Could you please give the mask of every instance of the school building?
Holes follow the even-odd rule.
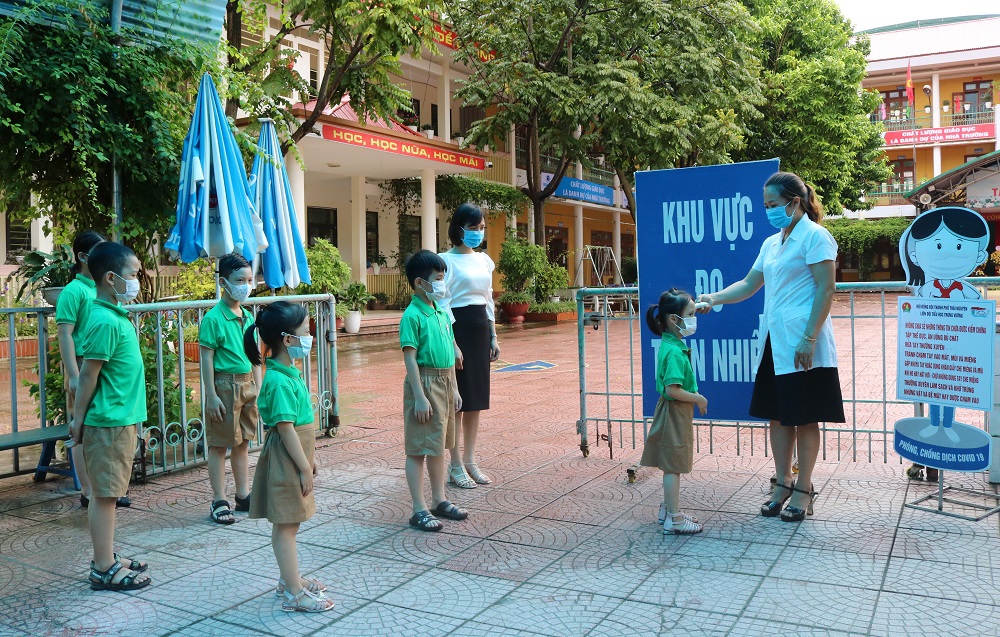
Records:
[[[865,31],[872,43],[863,88],[878,91],[883,98],[872,118],[885,126],[883,151],[892,169],[892,177],[866,196],[877,204],[868,211],[848,212],[846,216],[875,219],[893,216],[912,217],[927,206],[955,203],[980,209],[995,228],[1000,222],[1000,205],[989,209],[982,197],[966,201],[966,187],[972,195],[991,184],[996,169],[992,154],[996,151],[1000,128],[994,83],[1000,78],[1000,14],[988,16],[960,17],[895,25]],[[878,246],[872,280],[900,280],[903,276],[896,246],[885,242]],[[859,256],[847,254],[841,256],[839,277],[845,280],[856,280]],[[938,189],[935,180],[954,181],[956,174],[961,176],[948,201],[932,196]],[[912,103],[907,96],[908,72],[912,87]],[[931,198],[922,203],[919,197],[930,189]]]

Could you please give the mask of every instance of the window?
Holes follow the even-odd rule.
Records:
[[[418,122],[420,117],[420,108],[421,104],[419,99],[412,98],[412,106],[413,112],[416,117]]]
[[[528,239],[528,227],[527,223],[518,222],[516,225],[517,229],[516,231],[519,238],[526,240]]]
[[[432,127],[436,134],[440,134],[441,130],[438,125],[438,104],[431,104],[431,122]]]
[[[962,104],[961,111],[956,103],[956,115],[965,112],[972,113],[990,110],[985,106],[988,102],[992,108],[993,95],[992,84],[992,80],[982,80],[963,83],[963,94],[955,94],[960,97]],[[965,105],[969,105],[967,109]]]
[[[546,252],[549,261],[557,264],[563,267],[567,267],[568,241],[569,234],[568,228],[562,227],[558,227],[546,226],[545,230],[546,240]]]
[[[905,89],[901,90],[881,91],[882,103],[876,115],[876,121],[899,121],[908,118],[908,104]]]
[[[460,121],[458,135],[465,136],[476,122],[485,118],[486,114],[484,109],[476,106],[464,106],[460,108]]]
[[[5,216],[6,222],[6,253],[9,259],[11,254],[23,253],[31,250],[31,226],[29,221],[25,221],[12,224],[9,211]]]
[[[914,179],[914,163],[913,159],[899,159],[888,162],[893,171],[893,176],[891,184],[889,186],[890,190],[908,190],[913,187]]]
[[[401,220],[402,222],[402,228],[400,232],[400,237],[401,243],[399,247],[399,251],[402,256],[403,263],[408,257],[421,249],[421,240],[422,228],[421,217],[414,215],[404,215]]]
[[[378,216],[378,212],[368,211],[366,214],[366,251],[367,257],[369,264],[379,253],[379,239]]]
[[[321,238],[326,239],[334,245],[338,245],[337,209],[333,208],[315,207],[311,206],[307,208],[307,242],[311,242],[314,238]]]

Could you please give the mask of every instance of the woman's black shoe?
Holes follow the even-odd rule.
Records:
[[[761,515],[765,517],[777,517],[781,511],[783,504],[790,498],[793,487],[780,483],[776,483],[772,490],[771,498],[776,498],[779,489],[784,489],[786,493],[783,498],[770,500],[761,505]]]
[[[799,489],[793,486],[792,490],[799,493],[809,494],[810,498],[809,502],[805,510],[790,506],[786,507],[780,514],[781,520],[785,522],[801,522],[809,515],[813,515],[813,503],[818,495],[818,491],[812,490],[807,491]]]

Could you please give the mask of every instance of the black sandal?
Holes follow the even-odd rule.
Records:
[[[776,482],[772,490],[772,499],[762,505],[760,509],[761,515],[765,517],[774,517],[778,516],[785,502],[791,497],[794,487]],[[773,499],[778,488],[786,489],[787,495],[780,499]]]
[[[237,512],[250,512],[250,505],[251,497],[249,493],[244,499],[239,496],[235,496],[235,501],[236,505],[234,510]]]
[[[125,568],[118,559],[107,571],[98,571],[96,566],[92,563],[89,579],[91,590],[128,591],[141,589],[151,584],[151,578],[147,576],[141,580],[137,578],[142,574]],[[129,573],[115,583],[114,578],[122,569],[129,570]]]
[[[145,572],[149,568],[148,564],[135,559],[124,558],[129,560],[129,564],[125,565],[128,570],[138,573]],[[114,557],[116,561],[121,561],[123,557],[114,552]],[[93,561],[91,566],[94,567]]]
[[[465,520],[468,516],[468,512],[465,510],[460,508],[447,500],[443,500],[433,511],[433,513],[438,516],[457,521]]]
[[[413,515],[409,520],[410,525],[423,531],[437,532],[443,530],[443,524],[429,510],[423,510]]]
[[[800,522],[804,520],[807,515],[813,515],[813,503],[818,495],[818,492],[814,490],[802,490],[792,486],[793,491],[809,495],[810,499],[806,509],[804,510],[797,507],[788,506],[781,512],[780,517],[783,522]]]
[[[211,502],[211,518],[215,523],[226,525],[232,524],[236,521],[229,502],[225,500],[220,500]],[[225,516],[229,516],[229,519],[221,519]]]

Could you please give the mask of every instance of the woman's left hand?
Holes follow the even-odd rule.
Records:
[[[814,351],[816,343],[803,337],[796,348],[794,358],[794,364],[797,369],[808,370],[812,368]]]
[[[496,336],[491,337],[490,354],[490,361],[497,361],[500,355],[500,350]]]

